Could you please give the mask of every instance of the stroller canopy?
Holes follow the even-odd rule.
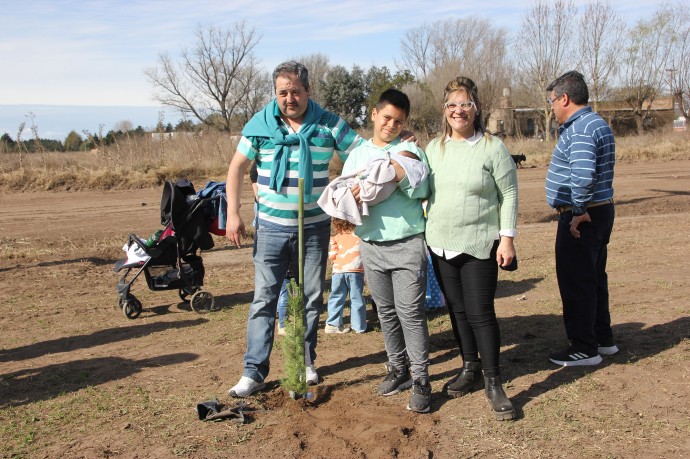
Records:
[[[160,208],[161,214],[161,224],[166,226],[170,223],[177,237],[180,254],[192,253],[196,247],[202,250],[209,250],[215,245],[209,230],[209,226],[204,209],[204,205],[212,205],[212,203],[198,197],[191,181],[187,179],[180,179],[173,181],[167,181],[164,185]]]

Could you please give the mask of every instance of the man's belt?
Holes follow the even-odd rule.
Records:
[[[613,204],[613,199],[612,198],[610,199],[591,203],[591,202],[587,204],[586,209],[590,208],[609,204]],[[573,206],[571,205],[565,205],[563,206],[558,206],[554,209],[560,214],[562,214],[566,212],[572,211]]]

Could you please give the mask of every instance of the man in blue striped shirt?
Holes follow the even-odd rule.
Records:
[[[608,244],[614,223],[613,184],[615,157],[614,136],[608,124],[588,106],[588,89],[582,74],[571,70],[553,81],[547,88],[552,110],[559,125],[559,137],[546,177],[546,195],[548,204],[560,213],[555,246],[556,272],[562,302],[565,327],[570,346],[549,356],[553,363],[564,366],[595,365],[602,361],[601,355],[612,355],[619,351],[613,340],[609,307],[609,298],[606,268]]]
[[[273,344],[275,317],[279,292],[286,273],[290,267],[296,272],[298,261],[298,178],[304,179],[304,289],[306,325],[305,344],[306,384],[313,385],[320,381],[314,365],[319,315],[323,307],[323,297],[330,232],[330,218],[316,203],[329,181],[329,162],[336,152],[344,161],[351,150],[363,141],[339,116],[323,109],[311,99],[307,68],[291,60],[280,65],[272,72],[276,97],[247,123],[229,167],[226,184],[228,207],[226,233],[229,240],[238,247],[246,236],[244,223],[239,214],[240,191],[246,169],[253,159],[257,163],[257,176],[258,215],[254,240],[255,290],[249,313],[243,376],[229,391],[230,396],[244,397],[264,388],[269,369],[269,359]]]

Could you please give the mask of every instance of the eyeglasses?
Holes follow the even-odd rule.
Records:
[[[459,108],[464,111],[468,111],[477,107],[473,101],[465,101],[463,102],[447,102],[443,105],[446,110],[453,112]]]
[[[566,94],[560,94],[562,95],[553,98],[549,98],[548,101],[549,101],[549,105],[553,105],[554,102],[564,96]]]

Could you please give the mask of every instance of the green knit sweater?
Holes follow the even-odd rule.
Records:
[[[479,259],[489,259],[491,249],[501,230],[516,229],[518,204],[517,172],[513,161],[503,142],[495,137],[485,136],[474,145],[464,141],[448,140],[442,153],[439,138],[432,140],[426,149],[430,169],[429,182],[431,193],[427,209],[426,242],[430,247],[468,254]]]

